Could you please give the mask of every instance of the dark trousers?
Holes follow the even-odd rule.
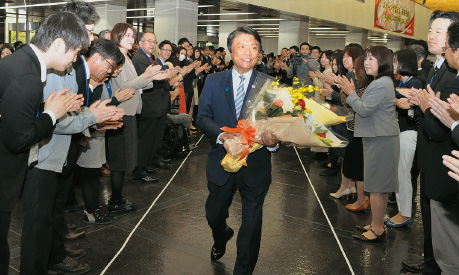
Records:
[[[100,168],[86,168],[80,167],[80,176],[82,191],[82,193],[86,211],[90,213],[94,213],[99,207],[100,180]]]
[[[164,112],[162,116],[157,118],[156,117],[156,122],[153,127],[153,136],[151,137],[153,140],[152,144],[151,157],[151,163],[154,164],[159,164],[161,161],[161,154],[164,135],[165,127],[166,129],[165,121],[167,116],[167,112]]]
[[[22,197],[22,204],[24,216],[21,243],[21,257],[20,270],[21,274],[25,274],[29,275],[36,274],[47,274],[48,260],[51,246],[52,236],[52,216],[56,193],[57,183],[56,173],[51,171],[43,170],[36,168],[30,168],[26,177]]]
[[[250,187],[245,184],[240,174],[231,174],[227,183],[222,186],[218,186],[212,183],[208,182],[209,195],[206,202],[206,216],[208,223],[212,230],[214,242],[218,244],[224,242],[227,228],[226,220],[229,216],[228,210],[232,202],[236,189],[239,189],[242,203],[242,223],[238,233],[236,244],[237,244],[237,256],[234,270],[234,274],[252,274],[257,261],[260,247],[262,226],[262,209],[265,198],[269,188],[268,182],[265,186],[255,187]]]
[[[431,215],[430,200],[425,194],[425,177],[423,173],[421,173],[420,186],[420,203],[422,216],[422,220],[424,231],[424,257],[425,267],[422,272],[422,274],[435,275],[441,275],[441,270],[435,260],[433,252],[432,239],[432,232]]]
[[[51,250],[49,257],[49,265],[53,265],[62,262],[67,255],[64,246],[65,241],[64,234],[67,230],[65,222],[65,206],[71,190],[73,183],[77,166],[76,163],[81,147],[79,138],[74,138],[71,142],[68,153],[66,165],[64,166],[61,174],[57,174],[58,185],[57,188],[53,212],[53,234]]]
[[[6,212],[0,211],[0,275],[8,275],[10,253],[8,241],[8,235],[10,224],[11,216],[11,212]]]
[[[143,118],[140,116],[137,121],[138,131],[137,130],[138,138],[138,165],[135,173],[144,173],[145,169],[149,164],[150,156],[152,155],[153,149],[154,136],[155,136],[158,122],[158,118],[152,117],[147,118]]]

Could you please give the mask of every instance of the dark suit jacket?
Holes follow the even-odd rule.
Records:
[[[260,63],[262,64],[256,65],[255,70],[256,70],[262,73],[268,74],[268,72],[266,64],[264,62]]]
[[[76,79],[78,86],[78,94],[82,94],[84,97],[84,102],[83,106],[88,106],[94,101],[92,97],[92,93],[90,90],[88,94],[87,88],[88,82],[85,72],[85,68],[82,61],[81,56],[78,56],[76,60],[72,65],[75,70]]]
[[[41,68],[37,57],[30,46],[25,46],[7,58],[0,60],[0,112],[1,116],[0,131],[0,211],[11,211],[14,207],[23,184],[28,164],[29,149],[35,144],[47,137],[51,136],[54,128],[52,124],[52,118],[47,114],[37,114],[43,101],[43,84],[41,81]]]
[[[225,126],[233,128],[237,125],[238,119],[236,115],[234,100],[232,78],[232,70],[216,73],[208,76],[199,100],[199,111],[197,117],[197,126],[206,136],[210,141],[211,145],[208,151],[208,158],[206,168],[207,178],[209,182],[217,185],[222,186],[228,181],[230,174],[224,170],[220,164],[227,152],[222,145],[216,143],[218,135],[223,132],[220,128]],[[264,147],[248,155],[247,161],[247,167],[242,167],[238,173],[241,173],[243,180],[249,187],[267,185],[271,184],[271,153]],[[256,78],[259,73],[255,69],[250,80],[244,103],[250,93],[253,84]]]
[[[454,143],[459,146],[459,127],[456,126],[452,132],[451,135],[451,137]]]
[[[418,166],[425,178],[425,193],[428,198],[441,202],[450,203],[457,203],[456,181],[447,175],[448,169],[442,162],[442,155],[446,154],[450,155],[452,150],[458,148],[451,139],[451,132],[449,128],[444,125],[431,113],[430,108],[425,111],[424,116],[421,120],[418,132],[418,140],[417,144],[418,154]],[[446,101],[452,93],[459,95],[459,79],[456,75],[456,71],[449,68],[446,60],[437,72],[432,84],[433,91],[441,91],[440,99]],[[427,81],[429,84],[434,72],[433,68],[428,76]]]

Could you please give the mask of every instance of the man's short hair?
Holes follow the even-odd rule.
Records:
[[[124,62],[124,56],[115,42],[110,40],[104,39],[99,39],[92,41],[92,42],[88,52],[86,53],[86,57],[90,57],[97,53],[98,54],[102,57],[106,59],[110,59],[114,60],[117,64],[122,61],[120,59],[121,59],[120,54],[123,58],[123,64]]]
[[[31,41],[37,48],[44,52],[46,52],[51,45],[57,38],[61,38],[65,43],[65,51],[86,48],[89,43],[89,39],[87,31],[83,21],[72,13],[64,12],[60,12],[48,16],[42,23]]]
[[[143,42],[144,40],[144,35],[147,34],[153,34],[154,36],[154,33],[152,32],[142,32],[144,33],[140,33],[138,34],[139,40]]]
[[[435,10],[431,15],[429,21],[429,28],[430,28],[433,21],[440,18],[445,19],[450,19],[451,23],[455,23],[455,22],[459,21],[459,15],[457,12],[451,11],[447,11]]]
[[[408,49],[410,49],[416,53],[417,60],[421,60],[419,59],[423,58],[425,59],[427,56],[427,54],[423,46],[422,46],[418,44],[412,44],[408,46]]]
[[[296,51],[294,52],[299,52],[299,50],[298,46],[294,45],[289,48],[290,50],[293,49]]]
[[[108,30],[103,30],[100,32],[99,33],[99,38],[105,38],[105,34],[108,34],[106,33],[110,34],[111,32],[111,30],[106,29]]]
[[[317,49],[319,52],[320,54],[322,52],[320,47],[318,46],[314,46],[311,48],[310,49],[312,53],[312,50]]]
[[[164,45],[170,45],[172,49],[172,43],[168,40],[163,40],[158,46],[159,49],[162,49]]]
[[[304,42],[300,44],[300,48],[301,50],[302,46],[307,45],[310,50],[311,50],[311,46],[308,42]]]
[[[216,52],[224,52],[225,50],[225,48],[224,47],[220,47],[216,49]]]
[[[456,51],[459,47],[459,22],[454,22],[456,23],[451,24],[448,29],[448,43],[451,48],[452,51]]]
[[[259,34],[256,31],[249,27],[245,26],[242,27],[240,27],[234,31],[229,34],[227,40],[227,47],[230,53],[232,52],[232,47],[234,40],[238,35],[243,34],[248,34],[254,36],[255,39],[257,40],[259,48],[259,52],[262,48],[261,38]]]
[[[177,43],[177,45],[182,45],[186,42],[190,43],[188,39],[184,37],[182,38],[180,38]]]
[[[61,10],[61,12],[69,12],[74,14],[82,20],[83,20],[84,24],[96,24],[99,20],[100,18],[95,9],[92,5],[86,2],[72,1],[66,4]]]

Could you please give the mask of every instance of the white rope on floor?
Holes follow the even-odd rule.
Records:
[[[190,151],[169,181],[162,190],[153,202],[139,221],[130,233],[125,241],[122,246],[112,259],[107,265],[101,273],[101,275],[105,274],[108,269],[121,253],[124,249],[134,233],[149,213],[155,204],[165,191],[173,180],[184,164],[187,160],[190,155],[193,151]],[[195,145],[197,146],[204,136],[203,134]]]
[[[300,157],[296,147],[294,147],[294,149],[302,167],[305,174],[313,191],[316,198],[328,223],[335,238],[343,256],[347,264],[352,275],[355,275],[354,271],[345,252],[337,235],[322,204],[312,183]]]

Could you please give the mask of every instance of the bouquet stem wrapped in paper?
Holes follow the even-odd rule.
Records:
[[[319,90],[314,86],[295,88],[281,85],[274,79],[265,75],[259,74],[241,113],[243,118],[238,123],[236,128],[222,127],[223,131],[237,134],[235,138],[226,141],[224,145],[227,153],[221,164],[226,171],[235,173],[243,166],[247,166],[247,155],[263,147],[256,141],[261,142],[260,134],[266,130],[274,135],[276,139],[284,144],[308,147],[343,147],[347,146],[347,141],[334,135],[328,126],[345,122],[351,116],[342,108],[337,108],[323,102],[318,102],[311,98],[309,93]]]

